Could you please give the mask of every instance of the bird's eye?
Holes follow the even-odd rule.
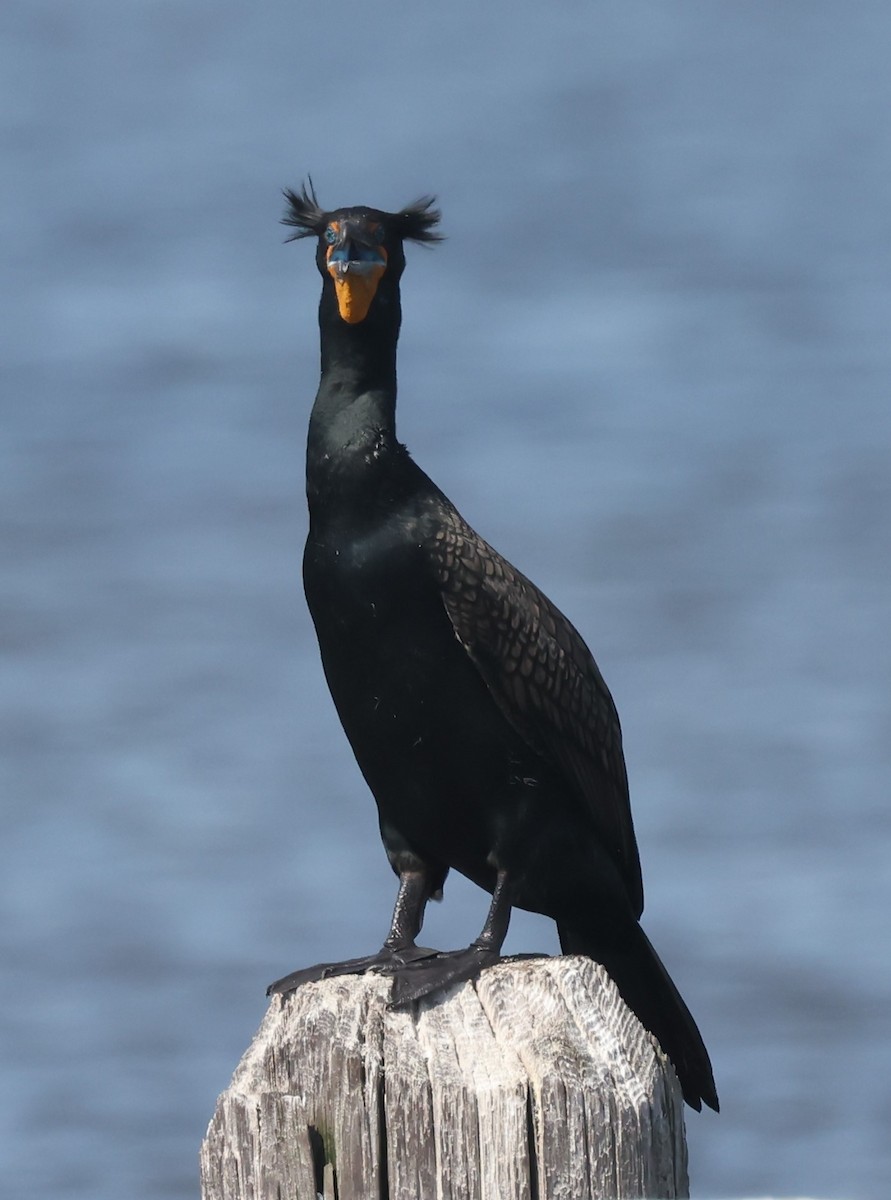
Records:
[[[382,243],[385,237],[385,232],[382,225],[378,225],[373,231],[373,237],[375,242],[379,244]]]
[[[338,234],[336,230],[333,226],[327,226],[325,233],[325,240],[330,245],[334,245],[338,239]]]

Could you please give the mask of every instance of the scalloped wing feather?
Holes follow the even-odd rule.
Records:
[[[534,749],[556,764],[582,801],[592,821],[623,872],[630,899],[639,917],[643,907],[643,887],[631,812],[619,718],[609,690],[586,644],[569,621],[530,580],[495,552],[453,509],[441,512],[435,536],[428,544],[446,610],[456,635],[507,718]]]

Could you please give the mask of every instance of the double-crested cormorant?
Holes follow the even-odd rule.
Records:
[[[692,1016],[638,923],[644,900],[618,716],[598,667],[578,632],[545,595],[476,533],[395,438],[396,359],[405,240],[434,243],[439,214],[428,197],[394,214],[362,206],[322,211],[311,186],[285,193],[293,239],[314,236],[323,284],[320,306],[321,380],[308,428],[307,483],[310,523],[304,558],[305,590],[330,691],[359,766],[377,802],[382,840],[400,884],[391,929],[381,951],[366,958],[300,970],[270,986],[281,994],[320,977],[382,969],[394,974],[394,1002],[405,1003],[478,973],[498,958],[513,905],[555,918],[563,952],[586,954],[604,965],[630,1008],[656,1037],[676,1068],[688,1104],[719,1108],[709,1058]],[[467,950],[443,954],[416,946],[427,900],[438,896],[452,867],[493,895],[481,936]]]

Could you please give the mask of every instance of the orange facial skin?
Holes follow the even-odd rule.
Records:
[[[385,272],[387,263],[387,252],[381,245],[367,245],[349,236],[343,241],[339,239],[328,247],[326,253],[327,271],[334,281],[340,317],[348,324],[358,324],[366,318],[380,280]],[[332,222],[329,228],[335,235],[341,235],[340,222]],[[369,226],[369,230],[373,233],[378,226]]]

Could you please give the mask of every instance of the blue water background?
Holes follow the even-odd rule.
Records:
[[[303,437],[317,377],[317,279],[309,246],[282,247],[280,188],[313,171],[323,203],[397,207],[428,189],[440,195],[448,241],[434,251],[410,250],[400,364],[400,435],[471,521],[569,612],[594,649],[621,711],[647,892],[646,926],[698,1018],[713,1056],[724,1112],[688,1119],[694,1196],[791,1195],[880,1200],[891,1176],[891,85],[891,5],[788,0],[430,3],[238,4],[228,0],[7,0],[0,11],[0,238],[2,245],[0,424],[2,838],[0,842],[0,1160],[11,1195],[96,1200],[197,1196],[196,1150],[215,1101],[264,1011],[264,984],[294,966],[377,946],[394,898],[373,809],[328,700],[300,584]],[[428,940],[458,946],[477,933],[487,899],[456,879],[429,921]],[[555,948],[548,921],[516,917],[510,949]]]

